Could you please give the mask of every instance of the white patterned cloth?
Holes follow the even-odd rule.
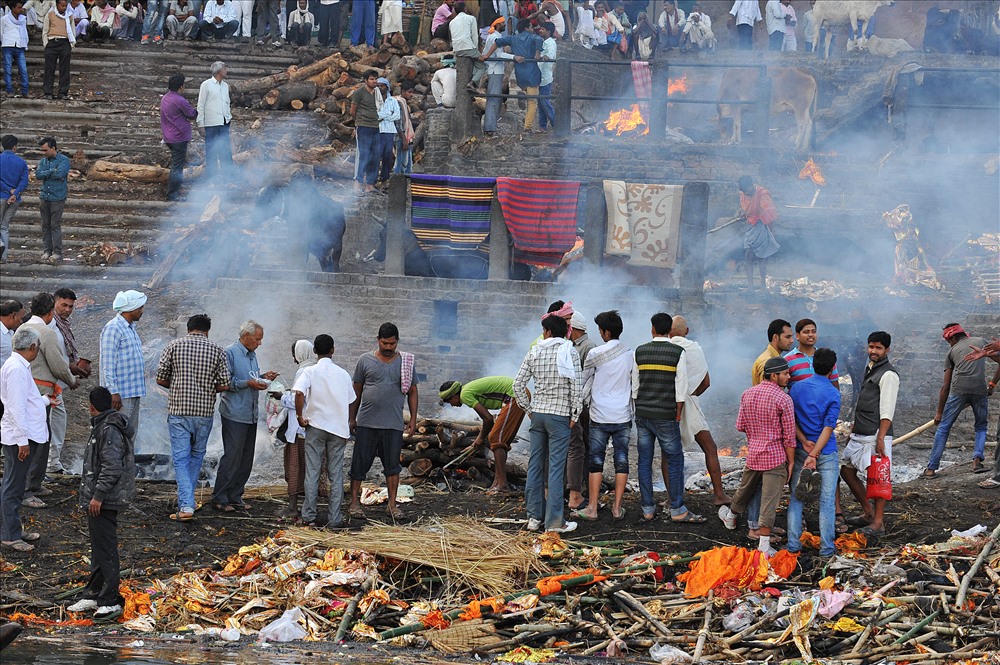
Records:
[[[622,181],[604,180],[604,188],[608,217],[608,225],[605,251],[607,255],[629,256],[628,265],[666,268],[675,268],[678,250],[683,187],[675,185],[628,183]]]

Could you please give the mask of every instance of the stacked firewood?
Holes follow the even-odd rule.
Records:
[[[472,445],[482,429],[480,424],[450,421],[439,419],[426,418],[418,421],[415,434],[411,436],[404,436],[400,460],[415,477],[428,477],[434,469],[443,468],[461,470],[473,481],[487,474],[492,474],[491,464],[485,457],[485,446],[476,447]]]

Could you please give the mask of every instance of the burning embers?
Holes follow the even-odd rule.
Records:
[[[649,134],[649,125],[647,119],[649,112],[649,103],[635,103],[628,108],[610,112],[608,119],[603,124],[603,133],[608,134],[614,134],[618,136],[643,136]],[[689,90],[687,74],[678,79],[669,79],[667,89],[668,97],[680,94],[687,94]]]

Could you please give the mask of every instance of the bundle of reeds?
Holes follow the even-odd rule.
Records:
[[[516,587],[532,573],[540,572],[538,562],[526,537],[486,527],[480,522],[464,517],[451,517],[424,521],[408,526],[374,524],[359,532],[333,533],[304,528],[290,528],[284,531],[284,538],[300,544],[310,544],[328,548],[363,550],[380,557],[433,568],[449,584],[488,594],[497,594]]]

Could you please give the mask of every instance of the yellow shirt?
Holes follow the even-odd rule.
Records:
[[[752,386],[756,386],[762,382],[765,363],[771,358],[780,357],[781,353],[771,345],[769,344],[763,352],[758,357],[755,361],[752,368]]]

